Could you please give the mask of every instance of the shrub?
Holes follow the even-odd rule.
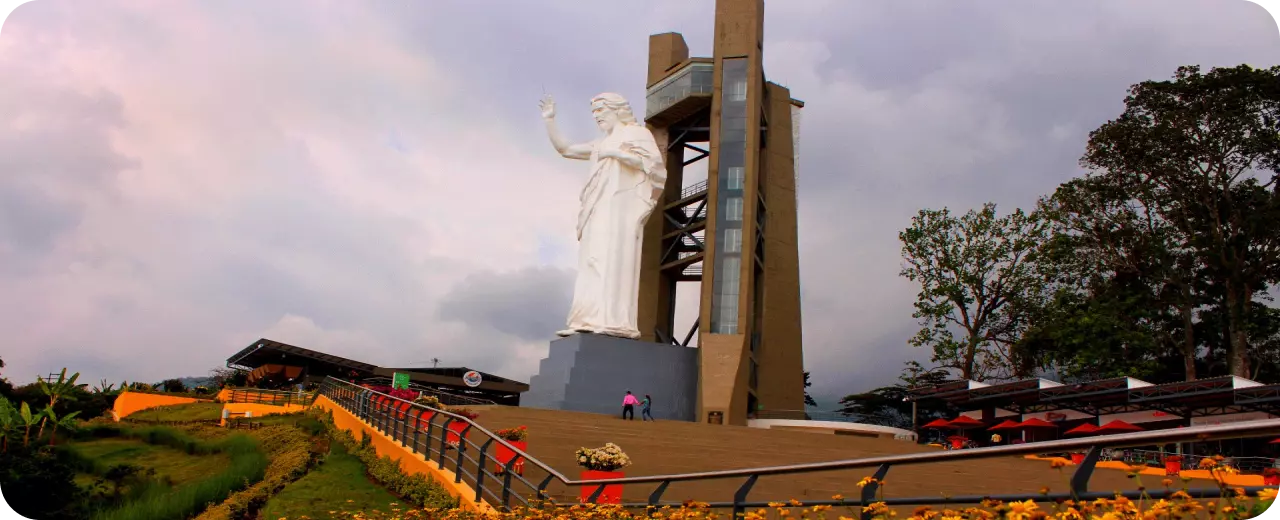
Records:
[[[472,420],[477,419],[480,415],[479,413],[472,410],[468,408],[458,408],[454,409],[450,409],[449,412],[466,418]]]
[[[576,453],[577,464],[587,469],[597,471],[615,471],[631,464],[630,459],[617,444],[608,443],[602,448],[580,448]]]
[[[434,409],[441,410],[445,409],[444,405],[440,401],[438,397],[430,395],[423,395],[414,400],[414,402]]]
[[[527,427],[523,425],[515,428],[501,429],[493,433],[504,440],[517,442],[524,441],[527,437]]]
[[[74,481],[75,474],[82,464],[66,454],[66,450],[45,446],[24,448],[19,444],[13,444],[7,451],[0,453],[0,489],[6,502],[22,517],[55,520],[84,518],[88,513],[85,506],[88,495]]]

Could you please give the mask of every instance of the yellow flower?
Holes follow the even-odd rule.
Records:
[[[1045,486],[1041,488],[1040,488],[1039,492],[1041,495],[1045,495],[1049,494],[1050,490],[1050,488],[1046,486]]]
[[[1217,463],[1214,459],[1208,458],[1203,458],[1199,463],[1199,467],[1202,469],[1209,469],[1215,467]]]
[[[857,483],[858,488],[862,488],[868,485],[877,482],[875,478],[869,476],[865,477]]]
[[[1066,466],[1066,461],[1062,459],[1055,458],[1050,462],[1051,468],[1056,469],[1061,468]]]
[[[1166,478],[1161,481],[1161,483],[1164,487],[1168,488],[1172,486],[1174,482],[1170,479]]]
[[[802,503],[794,499],[789,500],[789,505],[794,507],[798,507],[803,505]]]
[[[837,494],[832,496],[832,500],[843,501],[844,497],[840,494]]]
[[[1261,490],[1257,494],[1259,500],[1267,501],[1270,500],[1276,500],[1278,491],[1277,488],[1269,488],[1271,487]]]

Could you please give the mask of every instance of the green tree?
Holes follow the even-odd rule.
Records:
[[[812,398],[807,389],[813,384],[810,380],[810,372],[806,370],[803,374],[804,388],[806,389],[804,393],[804,402],[805,406],[816,407],[817,405],[816,401]]]
[[[1227,314],[1227,362],[1230,374],[1244,377],[1249,374],[1248,316],[1257,290],[1280,278],[1280,204],[1277,200],[1277,173],[1280,169],[1280,67],[1257,69],[1243,65],[1232,68],[1215,68],[1203,75],[1197,66],[1179,67],[1172,80],[1143,82],[1131,87],[1123,114],[1092,132],[1081,164],[1143,194],[1152,202],[1152,211],[1185,238],[1184,248],[1196,259],[1203,277],[1221,290],[1221,305]]]
[[[905,366],[898,383],[857,394],[847,395],[840,400],[840,412],[851,415],[899,418],[899,423],[894,426],[909,428],[912,424],[913,403],[908,399],[910,390],[944,383],[948,381],[946,368],[925,369],[918,362],[910,361]],[[944,402],[934,401],[920,401],[916,405],[917,420],[926,421],[947,416],[953,412]]]
[[[156,386],[158,386],[166,392],[180,393],[186,391],[186,386],[180,379],[166,379]]]
[[[1038,257],[1044,284],[1054,292],[1052,299],[1033,320],[1034,325],[1016,346],[1023,358],[1041,367],[1051,366],[1072,376],[1087,378],[1145,374],[1160,370],[1154,361],[1175,352],[1182,356],[1184,377],[1189,380],[1196,378],[1197,343],[1193,334],[1194,310],[1205,299],[1196,281],[1196,262],[1183,245],[1187,238],[1152,209],[1158,203],[1140,186],[1126,184],[1124,178],[1104,175],[1090,175],[1062,184],[1052,196],[1041,199],[1038,211],[1052,222],[1053,237],[1045,243]]]
[[[43,379],[38,379],[38,385],[41,393],[48,397],[49,401],[46,409],[52,411],[60,399],[71,394],[84,385],[77,385],[76,382],[80,374],[78,372],[73,374],[69,379],[66,375],[67,369],[63,367],[56,381],[46,381]],[[42,435],[48,416],[42,416],[39,430],[37,434],[37,439]]]
[[[1042,304],[1045,296],[1033,256],[1049,234],[1047,222],[1038,215],[1025,213],[1020,209],[1001,217],[997,217],[995,204],[989,203],[958,218],[947,209],[938,210],[922,209],[900,237],[905,265],[900,275],[921,285],[913,314],[922,327],[910,341],[913,346],[932,348],[932,361],[957,372],[960,377],[979,381],[1027,376],[1025,363],[1015,358],[1010,348],[1026,328],[1030,314]]]

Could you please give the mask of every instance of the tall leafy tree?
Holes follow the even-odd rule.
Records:
[[[1155,360],[1176,351],[1182,358],[1185,379],[1196,378],[1197,344],[1193,333],[1194,311],[1204,298],[1198,287],[1195,258],[1184,245],[1188,239],[1157,212],[1158,202],[1140,186],[1128,185],[1122,176],[1090,175],[1064,183],[1052,196],[1041,199],[1038,211],[1052,222],[1053,237],[1042,248],[1039,265],[1047,286],[1055,291],[1054,299],[1035,320],[1035,327],[1018,343],[1023,353],[1041,365],[1054,365],[1072,377],[1109,377],[1122,374],[1137,375],[1160,370]]]
[[[1215,68],[1203,74],[1198,66],[1179,67],[1172,80],[1143,82],[1131,87],[1123,114],[1092,132],[1081,164],[1150,199],[1153,212],[1185,238],[1186,253],[1192,255],[1204,278],[1219,288],[1227,322],[1226,362],[1231,375],[1246,376],[1250,373],[1248,323],[1255,294],[1280,275],[1280,205],[1276,186],[1280,163],[1280,67],[1257,69],[1243,65],[1231,68]]]
[[[1040,216],[1018,210],[1003,216],[997,216],[995,204],[990,203],[957,217],[945,208],[940,210],[922,209],[900,236],[905,264],[900,275],[921,285],[913,314],[922,327],[910,341],[912,345],[933,349],[933,361],[967,379],[984,380],[1026,376],[1029,366],[1014,356],[1011,347],[1026,329],[1031,311],[1042,304],[1045,295],[1032,257],[1048,235],[1048,224]]]

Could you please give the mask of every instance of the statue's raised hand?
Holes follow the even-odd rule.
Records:
[[[555,116],[555,103],[551,95],[547,94],[540,102],[540,106],[542,113],[542,117],[545,119],[553,119]]]

